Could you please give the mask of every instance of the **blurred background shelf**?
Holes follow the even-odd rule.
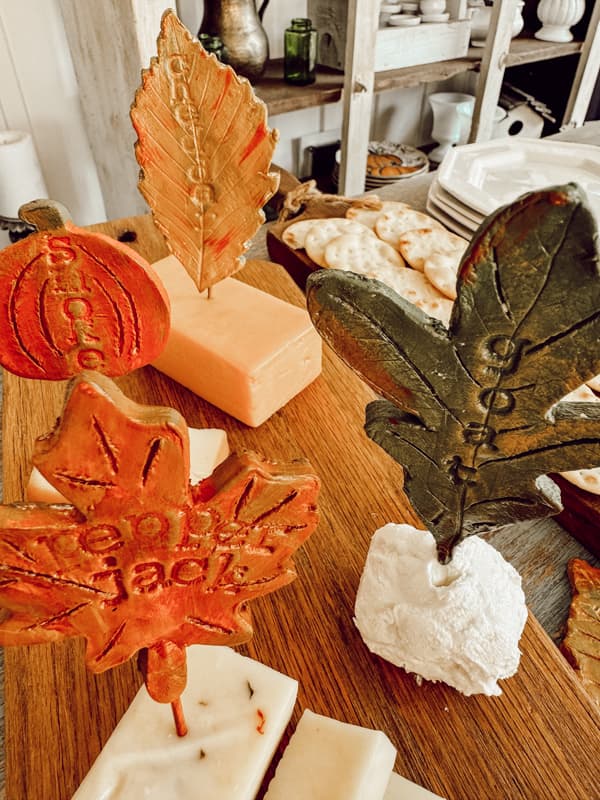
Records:
[[[337,102],[341,99],[344,85],[344,75],[339,71],[322,66],[318,68],[316,83],[304,87],[292,86],[283,81],[283,59],[276,59],[269,62],[263,75],[254,87],[257,94],[266,104],[271,115],[275,115]],[[479,71],[482,62],[483,48],[470,47],[466,57],[374,73],[374,93],[413,86],[444,80],[467,71]],[[553,43],[545,42],[529,37],[513,39],[504,66],[511,67],[582,53],[583,42]]]

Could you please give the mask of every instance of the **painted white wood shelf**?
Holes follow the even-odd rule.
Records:
[[[375,19],[371,0],[349,0],[347,42],[355,45],[347,47],[344,74],[321,68],[316,83],[299,91],[274,78],[273,72],[280,65],[272,65],[265,78],[255,87],[260,97],[267,103],[270,113],[275,114],[343,100],[342,150],[339,192],[346,195],[360,194],[364,189],[364,178],[373,96],[378,92],[443,80],[467,71],[479,71],[470,141],[484,141],[491,138],[493,113],[499,99],[504,73],[508,67],[572,55],[579,55],[578,68],[561,128],[583,125],[600,66],[600,0],[594,3],[585,42],[552,43],[530,38],[509,38],[518,0],[495,0],[489,34],[484,48],[470,48],[466,57],[377,73],[374,68],[374,34]]]
[[[269,63],[266,73],[255,88],[273,115],[344,100],[340,193],[359,194],[364,190],[364,176],[374,93],[440,81],[468,71],[478,71],[479,75],[471,138],[479,141],[491,136],[491,110],[497,103],[506,67],[575,54],[579,55],[579,63],[562,128],[583,124],[600,65],[600,0],[594,0],[586,41],[555,44],[521,37],[510,41],[509,32],[517,0],[495,0],[490,30],[485,48],[471,48],[464,57],[380,72],[374,70],[375,35],[377,22],[373,0],[348,0],[348,20],[347,43],[344,73],[319,68],[316,84],[306,87],[294,87],[284,83],[282,61]],[[163,0],[120,0],[118,14],[112,0],[99,0],[82,16],[77,0],[60,0],[60,6],[83,101],[82,108],[100,179],[109,217],[124,216],[141,202],[135,186],[136,165],[133,157],[129,121],[122,112],[128,105],[139,80],[140,69],[146,66],[154,47]],[[97,81],[99,58],[102,65],[110,65],[103,81]],[[95,42],[92,59],[83,43]],[[114,164],[120,164],[116,174]]]

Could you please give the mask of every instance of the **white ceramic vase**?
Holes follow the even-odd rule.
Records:
[[[487,6],[477,0],[473,0],[469,4],[470,17],[471,23],[471,45],[477,47],[485,47],[486,40],[491,20],[492,10],[492,6]],[[519,0],[516,5],[511,32],[511,39],[519,34],[523,28],[524,22],[522,14],[524,5],[524,0]]]
[[[533,35],[539,40],[554,42],[568,42],[574,39],[569,29],[580,20],[585,10],[585,0],[540,0],[537,10],[537,15],[542,24],[542,28]]]
[[[445,155],[453,146],[466,139],[465,131],[467,138],[475,99],[472,95],[454,92],[433,93],[428,98],[433,114],[432,138],[439,144],[429,154],[429,159],[437,163],[442,161]]]

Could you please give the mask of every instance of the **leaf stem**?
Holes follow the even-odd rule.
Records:
[[[171,702],[171,706],[176,732],[179,737],[183,737],[187,735],[188,729],[183,710],[180,696],[177,699]]]

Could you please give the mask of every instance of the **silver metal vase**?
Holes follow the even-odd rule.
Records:
[[[252,81],[258,79],[263,72],[269,55],[268,39],[256,9],[255,0],[205,0],[203,18],[199,32],[217,36],[222,40],[225,50],[225,60],[240,74]]]

